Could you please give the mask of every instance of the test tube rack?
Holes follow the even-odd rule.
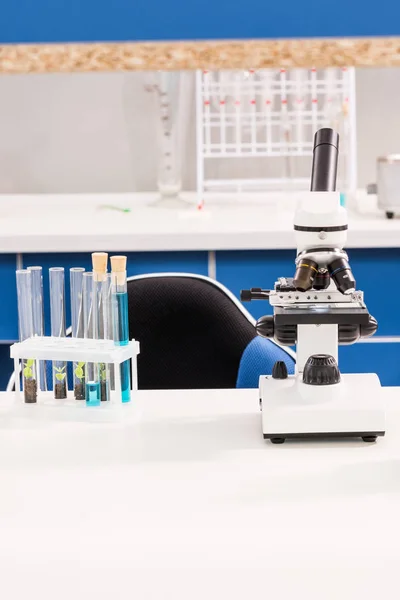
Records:
[[[14,344],[10,347],[10,355],[14,361],[15,399],[23,401],[20,384],[20,364],[30,359],[37,361],[42,360],[57,361],[113,364],[115,376],[115,390],[110,390],[110,403],[116,404],[121,403],[121,393],[120,364],[130,359],[132,367],[131,380],[131,391],[137,391],[137,357],[140,352],[139,342],[134,340],[123,346],[116,346],[112,340],[98,340],[75,338],[43,336],[36,336]],[[85,405],[85,401],[79,401],[73,400],[74,406]],[[38,399],[43,393],[38,391]],[[109,402],[102,402],[101,405],[109,404]],[[56,400],[59,405],[62,401]],[[39,384],[38,390],[42,388]]]
[[[339,166],[339,184],[341,191],[351,193],[356,190],[356,144],[355,73],[354,68],[298,69],[282,69],[196,71],[196,99],[197,189],[199,206],[203,203],[204,192],[288,191],[300,191],[307,188],[309,181],[309,160],[312,155],[314,134],[320,127],[332,127],[341,134],[341,162]],[[244,172],[253,174],[245,178],[217,179],[207,178],[207,170],[215,174],[229,166],[220,162],[218,167],[214,161],[237,158],[247,161],[263,158],[273,159],[267,162],[259,161],[251,166],[246,163]],[[254,178],[255,174],[265,175],[266,165],[271,177]],[[292,170],[289,176],[287,167],[291,160]]]

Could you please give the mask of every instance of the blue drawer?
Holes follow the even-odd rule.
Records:
[[[400,335],[400,283],[399,269],[400,265],[400,248],[390,248],[386,249],[349,249],[348,253],[353,272],[357,282],[357,288],[364,291],[366,304],[370,312],[378,321],[379,326],[378,331],[378,336]]]
[[[278,276],[294,276],[294,264],[295,252],[289,251],[222,251],[216,253],[217,271],[217,279],[228,288],[239,298],[241,289],[248,289],[252,287],[260,287],[268,289],[272,288]],[[254,301],[243,305],[256,318],[266,314],[273,314],[268,301]]]
[[[339,346],[339,366],[342,373],[377,373],[383,386],[400,386],[400,339],[398,343],[359,343],[349,346]]]
[[[2,279],[2,293],[0,299],[0,342],[18,340],[18,318],[17,303],[16,280],[15,272],[17,267],[15,254],[0,254],[0,271]]]

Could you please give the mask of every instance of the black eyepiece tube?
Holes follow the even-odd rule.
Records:
[[[333,129],[327,128],[322,128],[316,132],[314,139],[313,159],[311,181],[311,191],[335,191],[336,187],[337,167],[338,162],[339,136]]]

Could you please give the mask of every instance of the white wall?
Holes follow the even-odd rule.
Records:
[[[0,75],[0,193],[102,192],[152,190],[156,184],[156,163],[154,114],[154,105],[150,94],[145,91],[145,75],[141,73],[95,73],[91,74],[11,75]],[[398,99],[400,91],[400,69],[366,69],[357,71],[357,103],[358,163],[359,184],[363,186],[375,179],[375,157],[389,152],[400,152],[400,112],[398,108]],[[194,105],[189,119],[190,127],[184,185],[186,189],[195,187],[195,137]],[[229,176],[229,166],[218,165],[210,176]],[[268,171],[272,166],[266,162],[265,167]]]

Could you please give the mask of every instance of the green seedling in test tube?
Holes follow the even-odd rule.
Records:
[[[60,382],[64,381],[66,376],[65,370],[65,366],[61,367],[54,367],[55,372],[56,371],[55,376],[56,380]]]
[[[28,359],[24,365],[23,374],[26,379],[32,379],[34,376],[33,369],[34,363],[34,359]]]

